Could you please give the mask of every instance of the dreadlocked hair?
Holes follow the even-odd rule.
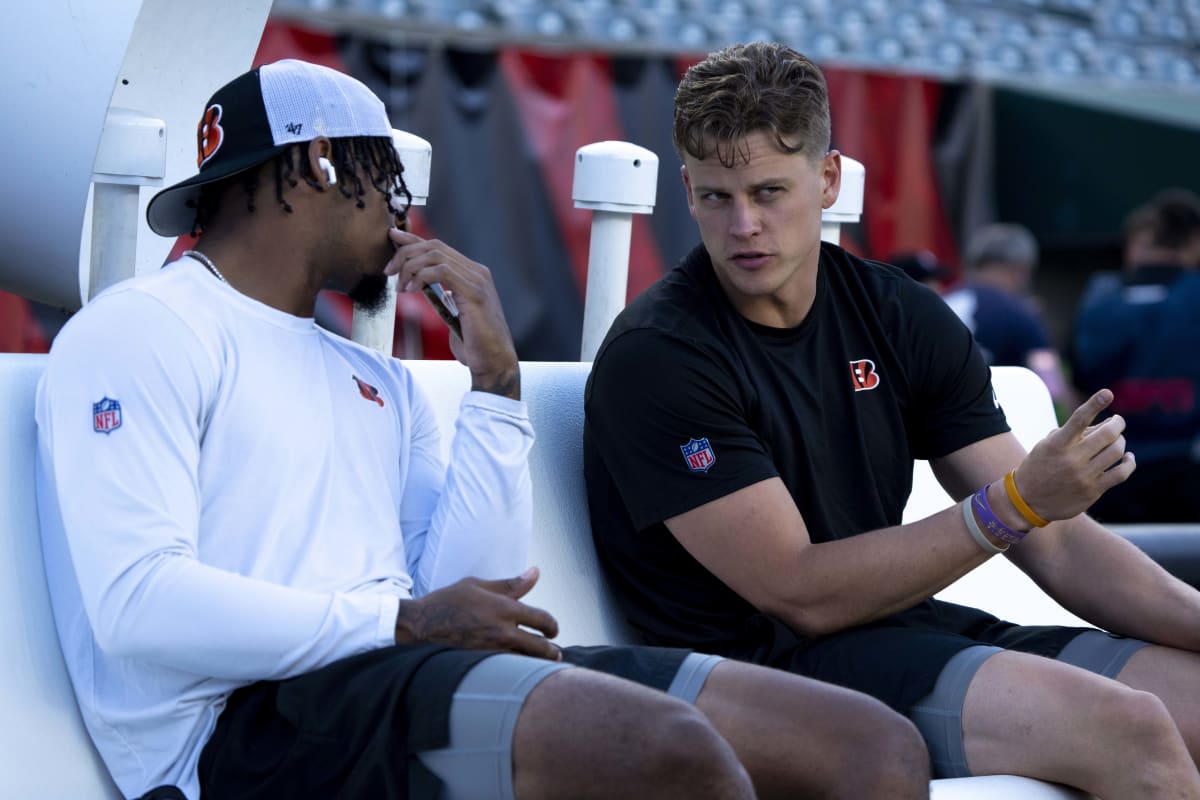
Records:
[[[332,160],[340,177],[336,187],[343,197],[355,200],[357,208],[364,208],[368,185],[391,208],[392,194],[397,193],[404,197],[403,209],[393,209],[398,225],[404,226],[413,197],[403,177],[403,167],[390,138],[376,137],[346,137],[330,139]],[[212,223],[231,188],[239,184],[244,193],[247,211],[255,212],[255,198],[263,172],[261,168],[248,170],[224,180],[202,186],[197,200],[193,203],[196,213],[191,233],[195,237],[205,232]],[[326,190],[313,174],[307,158],[300,157],[300,150],[290,146],[278,154],[269,163],[273,164],[275,200],[285,213],[292,213],[293,209],[284,196],[287,188],[296,188],[301,180],[317,191]]]

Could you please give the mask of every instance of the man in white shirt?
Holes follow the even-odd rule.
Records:
[[[926,796],[928,761],[914,727],[875,700],[824,684],[676,649],[556,647],[554,618],[519,601],[537,581],[536,569],[524,570],[532,515],[527,456],[534,435],[520,396],[519,365],[489,271],[444,244],[402,231],[407,195],[383,104],[363,84],[328,68],[285,60],[245,73],[216,92],[197,129],[199,174],[157,194],[146,211],[151,228],[162,235],[203,234],[196,248],[154,274],[121,283],[99,296],[58,335],[38,395],[38,483],[46,565],[59,635],[86,725],[123,794],[143,797],[404,798],[649,797],[744,798],[814,792],[855,796]],[[448,465],[442,463],[432,408],[401,364],[318,328],[312,318],[318,291],[335,287],[370,308],[394,273],[405,292],[437,284],[453,295],[461,328],[452,348],[471,373]],[[866,742],[873,748],[870,762],[845,769]]]

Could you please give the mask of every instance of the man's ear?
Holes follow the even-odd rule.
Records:
[[[691,192],[690,179],[686,165],[681,165],[680,172],[681,178],[685,188],[685,194],[690,215],[694,218],[696,216],[693,197]]]
[[[840,152],[836,150],[831,150],[822,157],[819,167],[822,181],[822,207],[827,210],[836,202],[840,193],[841,166],[840,159]]]
[[[337,183],[338,176],[332,164],[332,142],[326,137],[322,136],[314,139],[309,142],[305,153],[311,174],[326,188]]]

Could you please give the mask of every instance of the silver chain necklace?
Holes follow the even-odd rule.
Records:
[[[182,255],[194,258],[207,268],[211,273],[223,283],[230,285],[227,280],[217,268],[213,262],[204,254],[198,251],[192,250],[187,250],[182,253]]]

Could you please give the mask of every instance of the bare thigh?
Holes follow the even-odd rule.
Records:
[[[686,798],[704,797],[725,800],[750,800],[754,792],[748,776],[729,745],[695,707],[659,691],[594,671],[577,668],[554,672],[530,692],[518,718],[513,739],[514,788],[518,800],[542,798],[608,798],[631,797]]]
[[[760,798],[781,797],[867,797],[886,796],[895,800],[928,796],[929,764],[924,744],[912,723],[879,701],[864,694],[778,670],[725,659],[714,668],[695,703],[733,747],[750,774]]]

